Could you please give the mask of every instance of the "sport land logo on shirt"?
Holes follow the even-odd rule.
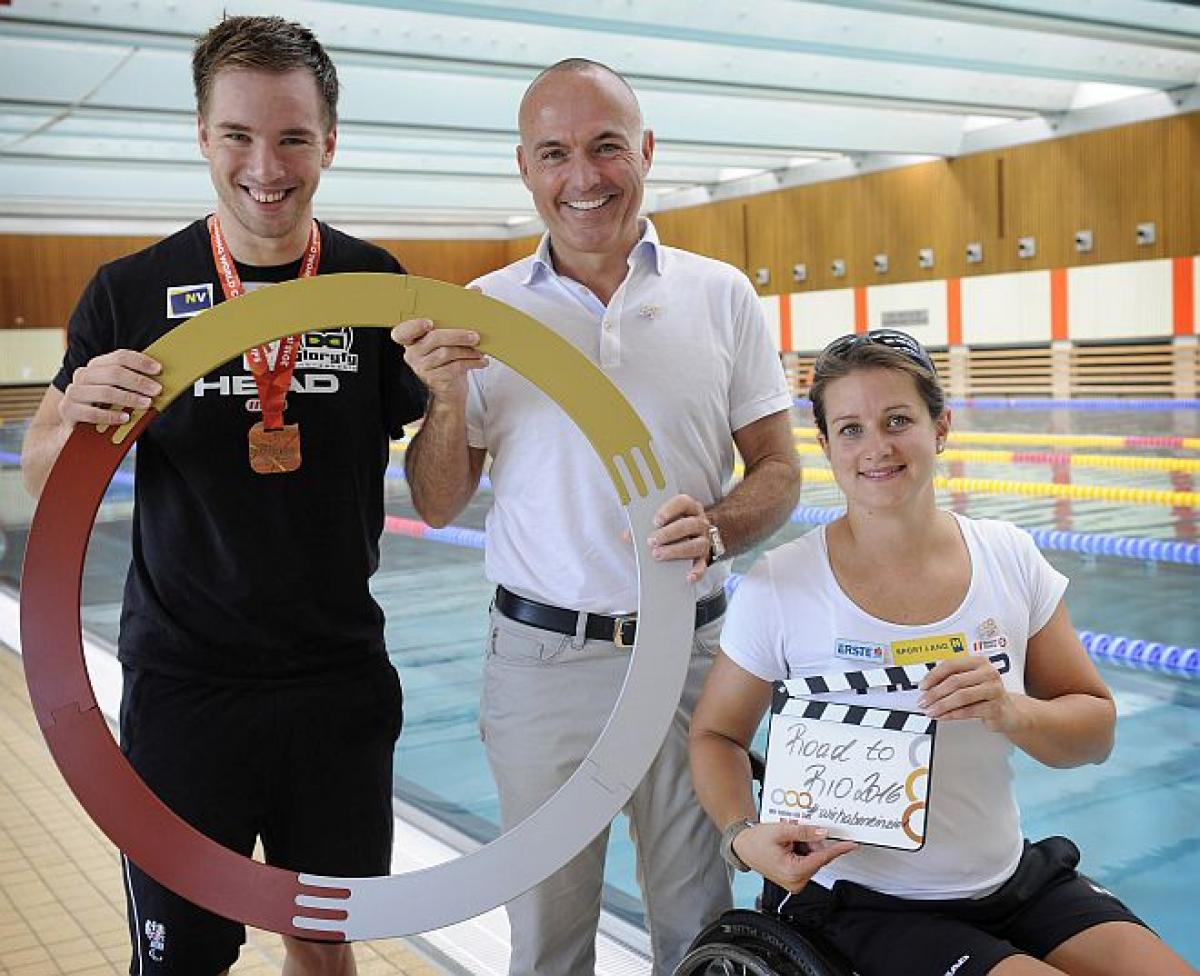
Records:
[[[192,317],[213,307],[213,283],[209,283],[175,286],[167,286],[166,292],[167,318],[172,319]]]
[[[883,645],[873,642],[857,641],[838,638],[835,644],[835,656],[840,658],[878,663],[886,661],[887,651]]]
[[[966,636],[962,633],[946,635],[936,635],[920,638],[891,642],[893,665],[901,665],[925,663],[943,660],[966,654],[967,650]]]

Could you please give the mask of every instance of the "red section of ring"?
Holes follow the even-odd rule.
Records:
[[[89,815],[110,839],[144,871],[186,899],[220,915],[264,929],[313,940],[342,941],[345,933],[296,928],[293,917],[345,919],[347,911],[299,908],[294,901],[299,894],[348,898],[349,890],[304,886],[296,873],[271,867],[234,853],[199,833],[162,803],[136,774],[113,740],[94,696],[84,661],[79,607],[84,558],[98,508],[111,477],[136,439],[157,414],[150,409],[120,446],[112,443],[112,432],[99,433],[92,426],[77,426],[51,472],[30,528],[21,585],[21,642],[26,679],[35,715],[59,770]]]

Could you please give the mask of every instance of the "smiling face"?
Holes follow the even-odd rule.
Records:
[[[824,391],[827,434],[818,438],[850,507],[858,506],[873,511],[898,508],[916,502],[933,505],[933,484],[938,446],[944,442],[950,427],[950,413],[947,409],[934,421],[912,375],[899,369],[863,368],[829,382]]]
[[[521,143],[516,152],[521,175],[548,230],[556,258],[569,265],[585,255],[625,259],[639,238],[638,218],[645,178],[653,158],[653,133],[644,129],[635,96],[618,78],[600,69],[552,71],[532,86],[521,106]]]
[[[198,119],[198,135],[202,153],[209,162],[210,175],[218,196],[218,214],[234,256],[250,263],[281,263],[295,259],[303,251],[312,215],[312,201],[323,169],[332,163],[337,131],[326,126],[322,101],[313,74],[303,68],[277,73],[240,69],[222,70],[213,81],[205,114]]]

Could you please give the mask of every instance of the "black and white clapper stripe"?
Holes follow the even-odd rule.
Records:
[[[834,692],[851,692],[864,693],[869,689],[886,689],[900,691],[917,690],[918,684],[927,673],[935,667],[937,662],[924,663],[844,672],[832,672],[787,680],[783,682],[789,696],[793,697]]]
[[[788,698],[783,705],[780,714],[812,720],[922,734],[931,734],[936,730],[937,721],[922,714],[913,712],[847,705],[801,698]]]

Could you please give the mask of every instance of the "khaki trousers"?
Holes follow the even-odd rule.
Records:
[[[546,800],[575,771],[607,721],[626,674],[630,652],[605,641],[584,640],[518,623],[492,611],[479,724],[498,789],[504,830],[516,825]],[[730,874],[719,854],[719,836],[694,797],[688,765],[688,729],[691,715],[719,642],[720,619],[696,632],[685,688],[666,740],[649,771],[625,808],[637,854],[637,872],[651,937],[655,976],[670,976],[695,934],[731,906]],[[507,905],[512,935],[511,976],[589,976],[595,972],[595,951],[608,829],[544,883]]]

